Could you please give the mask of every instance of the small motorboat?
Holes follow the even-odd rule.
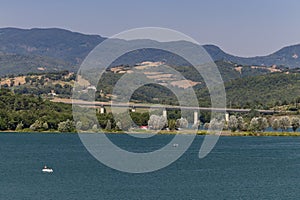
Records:
[[[178,147],[180,145],[176,143],[175,144],[174,142],[173,147]]]
[[[43,167],[42,172],[49,173],[53,173],[53,169],[49,168],[46,166],[44,166],[44,169]]]

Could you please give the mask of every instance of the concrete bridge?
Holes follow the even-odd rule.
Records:
[[[125,103],[121,103],[101,102],[93,101],[89,102],[89,101],[76,100],[60,101],[56,99],[52,101],[58,102],[62,102],[77,105],[89,107],[97,107],[100,113],[105,113],[105,107],[109,107],[114,106],[112,107],[128,108],[133,112],[135,112],[137,108],[150,109],[163,109],[163,116],[167,117],[167,111],[170,110],[187,110],[194,111],[194,123],[195,125],[198,121],[199,116],[199,112],[204,111],[226,112],[226,119],[227,121],[229,117],[228,113],[246,113],[251,111],[251,109],[244,109],[226,108],[222,108],[200,107],[189,107],[185,106],[163,105],[157,105],[145,104]],[[273,114],[278,112],[279,111],[269,110],[264,110],[260,109],[262,110],[256,110],[260,113],[265,114]]]
[[[184,110],[205,111],[228,112],[246,113],[251,111],[251,109],[246,109],[226,108],[221,108],[201,107],[189,107],[185,106],[165,105],[161,105],[145,104],[125,103],[114,103],[108,102],[88,101],[76,100],[60,101],[59,99],[55,99],[54,102],[61,102],[71,104],[86,106],[109,107],[113,106],[116,107],[128,107],[132,109],[141,108],[149,109],[150,108],[157,109],[164,108],[168,110],[180,110],[180,109]],[[255,111],[258,111],[259,113],[266,114],[273,114],[278,112],[280,111],[269,110],[259,109]]]

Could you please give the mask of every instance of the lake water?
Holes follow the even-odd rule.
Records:
[[[155,172],[144,174],[129,174],[110,169],[93,158],[85,149],[77,135],[73,134],[27,134],[1,133],[0,138],[0,199],[11,200],[37,199],[50,200],[72,200],[76,199],[85,200],[97,199],[102,200],[118,199],[133,200],[155,199],[170,200],[178,199],[182,200],[190,199],[300,199],[300,137],[221,137],[213,151],[205,158],[200,160],[197,155],[204,136],[197,136],[194,142],[187,152],[178,160],[170,166]],[[112,140],[129,149],[135,150],[137,142],[122,135],[110,135]],[[170,140],[173,136],[161,135],[156,137],[154,146],[161,146]],[[46,164],[54,168],[54,174],[42,174],[41,169]],[[149,143],[143,148],[154,148]]]

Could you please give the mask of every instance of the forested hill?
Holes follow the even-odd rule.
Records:
[[[253,77],[249,77],[242,79],[233,80],[225,83],[226,90],[227,100],[232,106],[239,107],[246,107],[267,108],[265,109],[273,108],[274,106],[290,104],[295,105],[296,103],[300,103],[300,72],[285,74],[287,73],[277,73],[259,76]]]
[[[225,83],[226,96],[227,102],[227,107],[240,108],[270,109],[271,109],[277,106],[288,105],[291,106],[287,109],[298,110],[295,105],[300,103],[300,73],[296,71],[292,73],[274,73],[256,76],[245,77],[232,80]],[[208,105],[210,101],[210,97],[206,88],[197,90],[199,98]]]
[[[55,59],[59,60],[75,65],[80,64],[82,60],[94,47],[106,38],[96,35],[87,35],[62,29],[55,28],[43,29],[33,28],[35,29],[2,28],[0,31],[0,52],[8,54],[27,55],[36,55]]]
[[[206,50],[215,61],[218,60],[230,61],[231,62],[240,64],[245,65],[254,65],[271,66],[273,65],[282,66],[290,68],[296,68],[300,67],[300,44],[289,46],[288,46],[281,49],[273,53],[266,56],[262,56],[250,57],[248,58],[235,56],[228,54],[223,51],[218,47],[213,45],[203,45]]]

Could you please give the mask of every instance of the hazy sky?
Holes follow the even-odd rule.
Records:
[[[185,0],[109,0],[105,1],[97,0],[0,0],[0,27],[17,27],[21,28],[44,27],[57,27],[90,34],[99,34],[107,37],[128,29],[147,26],[152,26],[170,28],[184,33],[195,39],[202,44],[214,44],[219,46],[227,52],[237,55],[245,56],[264,55],[274,52],[284,46],[294,44],[300,43],[300,0],[294,0]]]

